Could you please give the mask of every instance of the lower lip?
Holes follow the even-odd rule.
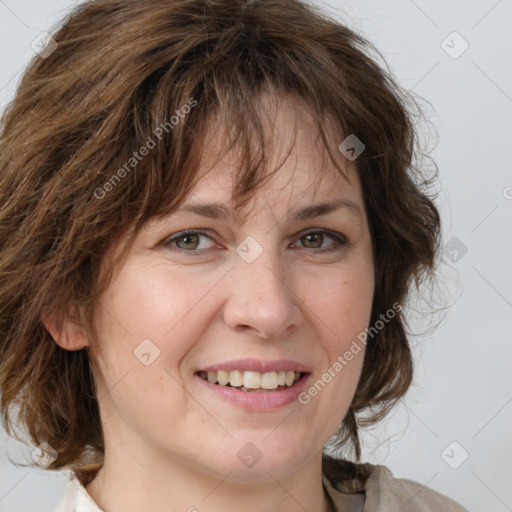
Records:
[[[228,402],[233,403],[245,410],[258,411],[276,410],[296,401],[299,395],[304,388],[311,375],[309,373],[303,375],[294,385],[282,391],[260,392],[252,392],[242,391],[232,387],[218,385],[211,383],[207,380],[203,379],[196,374],[195,378],[210,391],[220,398]]]

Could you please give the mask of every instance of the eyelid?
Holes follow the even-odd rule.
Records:
[[[308,234],[313,233],[320,233],[335,241],[326,248],[310,248],[304,247],[300,248],[315,253],[326,253],[331,252],[352,246],[353,245],[346,236],[342,233],[323,228],[316,228],[308,228],[294,235],[294,240],[298,240]],[[172,243],[176,240],[186,235],[202,235],[214,241],[213,236],[209,234],[209,230],[200,228],[196,229],[193,228],[181,231],[167,237],[162,242],[163,247],[171,247],[171,250],[180,253],[187,253],[187,255],[198,255],[203,254],[211,249],[193,250],[187,250],[172,246]]]
[[[331,251],[340,250],[341,248],[351,246],[351,244],[347,237],[342,233],[323,228],[309,228],[302,231],[295,235],[295,239],[299,240],[308,234],[313,233],[317,234],[320,233],[325,236],[334,240],[334,243],[330,245],[326,248],[318,249],[303,247],[303,249],[308,249],[314,252],[319,253],[325,252],[326,253]]]
[[[191,228],[193,229],[184,230],[176,233],[167,237],[161,242],[164,247],[169,247],[176,240],[186,235],[201,235],[205,236],[209,238],[213,241],[213,236],[206,230],[199,228]],[[206,250],[199,251],[197,250],[193,251],[189,251],[175,247],[171,249],[180,252],[195,253],[193,252],[200,253]]]

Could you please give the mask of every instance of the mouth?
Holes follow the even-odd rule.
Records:
[[[266,372],[231,370],[218,370],[216,371],[200,371],[195,374],[202,379],[220,387],[232,388],[249,393],[268,393],[284,391],[293,387],[299,382],[308,377],[309,373],[289,370],[282,370]]]

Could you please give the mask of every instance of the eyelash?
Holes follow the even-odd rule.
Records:
[[[302,238],[310,234],[320,234],[327,235],[327,237],[333,239],[335,243],[326,248],[320,249],[309,248],[305,247],[305,249],[310,249],[318,253],[324,254],[352,245],[343,235],[323,229],[319,229],[317,230],[311,230],[301,233],[298,239]],[[188,250],[173,246],[170,245],[175,241],[188,235],[202,235],[211,239],[211,236],[203,230],[192,230],[184,231],[164,240],[163,245],[171,250],[186,253],[191,256],[209,249],[197,250]]]

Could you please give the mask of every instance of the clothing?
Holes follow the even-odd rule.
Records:
[[[378,465],[353,463],[348,461],[337,461],[330,459],[329,468],[325,467],[323,474],[323,483],[326,494],[331,499],[336,511],[349,512],[469,512],[464,508],[449,498],[431,489],[411,480],[395,478],[392,473],[386,466]],[[54,512],[103,512],[90,496],[77,478],[71,473],[70,480],[63,496]]]
[[[332,498],[336,511],[351,512],[468,512],[468,510],[446,496],[417,482],[406,479],[395,478],[387,466],[379,465],[365,464],[369,472],[368,478],[363,483],[356,480],[351,481],[339,482],[334,486],[324,473],[323,482],[328,495]],[[349,463],[355,466],[363,466],[360,464]]]

